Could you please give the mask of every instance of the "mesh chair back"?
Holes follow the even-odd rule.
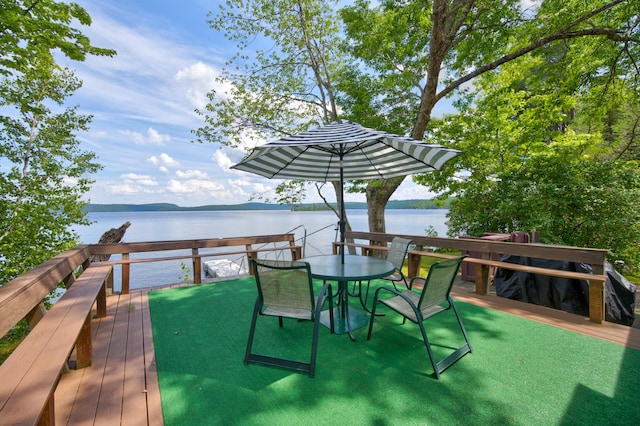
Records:
[[[399,237],[394,237],[387,253],[386,259],[392,263],[393,263],[397,270],[401,270],[403,266],[404,260],[407,254],[408,248],[411,243],[411,240]]]
[[[313,319],[314,303],[314,297],[310,269],[308,263],[292,261],[262,260],[258,261],[251,259],[254,267],[259,296],[263,306],[262,314],[305,319]]]
[[[418,307],[422,312],[429,308],[447,301],[452,287],[454,283],[461,264],[463,260],[466,256],[459,257],[440,261],[432,265],[430,269],[422,291]]]

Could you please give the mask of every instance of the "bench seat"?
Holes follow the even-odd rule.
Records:
[[[75,280],[67,291],[44,316],[5,362],[0,367],[0,417],[2,424],[17,424],[21,425],[42,424],[46,425],[54,423],[54,392],[60,375],[65,367],[72,350],[76,347],[77,369],[91,365],[91,322],[93,306],[97,302],[97,316],[102,317],[106,316],[106,282],[112,279],[113,263],[104,262],[92,264]]]

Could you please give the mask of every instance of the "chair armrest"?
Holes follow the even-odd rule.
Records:
[[[412,290],[413,288],[413,284],[415,280],[421,280],[426,283],[426,278],[424,277],[418,276],[414,276],[410,281],[409,286],[409,290]]]

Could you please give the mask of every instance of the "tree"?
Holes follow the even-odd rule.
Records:
[[[464,96],[464,84],[509,62],[564,41],[597,37],[599,42],[618,47],[621,56],[634,63],[633,47],[637,40],[637,11],[630,0],[586,2],[549,0],[530,10],[523,10],[521,0],[454,0],[412,1],[384,0],[374,6],[363,0],[341,10],[340,15],[345,25],[342,51],[338,50],[335,17],[325,9],[330,2],[314,1],[277,2],[229,0],[228,4],[248,12],[234,14],[224,10],[214,22],[214,28],[227,32],[229,38],[240,41],[235,63],[249,64],[249,69],[233,74],[233,88],[224,100],[218,99],[208,106],[205,116],[207,125],[195,133],[201,141],[228,141],[238,137],[259,136],[246,131],[265,130],[273,123],[286,118],[292,126],[306,128],[319,107],[335,114],[339,106],[340,116],[385,130],[410,134],[413,138],[423,139],[435,105],[444,98],[456,94]],[[384,209],[387,202],[402,182],[403,177],[386,181],[371,181],[355,189],[367,193],[370,231],[384,232]],[[259,34],[274,42],[256,53],[256,60],[248,56],[248,41],[255,40]],[[321,24],[311,25],[317,38],[309,38],[305,21],[324,17]],[[309,47],[322,47],[323,54],[313,56]],[[327,91],[313,92],[313,102],[305,97],[312,93],[311,87]],[[323,121],[334,117],[330,114],[324,114]],[[315,74],[301,71],[308,70],[321,70]]]
[[[339,33],[338,20],[333,7],[338,1],[299,0],[251,1],[228,0],[216,14],[209,12],[209,22],[213,29],[224,32],[227,38],[237,43],[237,53],[228,60],[218,82],[229,89],[226,93],[217,93],[214,89],[208,94],[210,102],[204,109],[196,111],[205,119],[205,125],[193,132],[199,142],[217,142],[234,147],[243,146],[249,150],[257,141],[290,135],[307,130],[310,125],[328,124],[339,117],[333,80],[344,67],[342,54],[339,48]],[[279,185],[276,190],[278,202],[294,204],[303,200],[305,181],[290,181]],[[338,182],[331,182],[339,198],[338,204],[342,203]],[[252,42],[258,45],[254,52],[250,48]],[[338,216],[338,209],[326,203]],[[317,184],[318,192],[324,198],[321,191],[322,185]]]
[[[547,49],[561,42],[576,40],[597,40],[592,43],[612,46],[611,50],[618,52],[618,58],[634,64],[637,57],[638,35],[638,17],[635,2],[627,0],[581,2],[577,1],[544,1],[530,10],[523,10],[521,1],[459,0],[407,1],[387,0],[372,8],[367,0],[362,0],[342,11],[351,53],[362,60],[373,72],[363,75],[362,83],[354,92],[362,94],[364,85],[377,81],[374,87],[383,87],[387,91],[381,96],[389,106],[388,94],[393,94],[392,104],[419,105],[414,109],[405,109],[404,116],[415,117],[410,137],[422,139],[430,122],[433,109],[439,101],[454,94],[464,95],[463,85],[486,73],[534,52]],[[400,178],[383,183],[371,182],[367,188],[370,226],[379,226],[384,223],[384,205],[404,179]],[[353,105],[360,103],[356,94]],[[431,179],[427,177],[418,180],[425,182]]]
[[[100,168],[95,159],[95,154],[81,149],[75,133],[87,130],[91,117],[79,114],[76,107],[64,107],[65,100],[82,85],[70,70],[60,68],[55,62],[53,54],[58,48],[71,59],[82,60],[88,54],[113,55],[114,51],[92,47],[88,39],[70,25],[74,18],[83,24],[91,23],[88,14],[77,5],[44,0],[28,2],[2,0],[0,27],[0,43],[3,53],[0,63],[0,104],[2,111],[0,118],[0,232],[0,283],[4,283],[74,244],[77,237],[70,227],[77,224],[88,224],[82,199],[93,181],[88,177]]]
[[[0,75],[8,75],[21,72],[31,66],[33,62],[37,62],[41,55],[48,55],[58,49],[67,57],[74,60],[83,61],[87,55],[111,56],[115,54],[113,50],[95,47],[90,44],[90,40],[77,29],[71,26],[74,19],[82,25],[91,25],[91,19],[88,13],[76,3],[57,2],[52,0],[0,0],[0,45],[2,53],[0,60]]]
[[[637,110],[637,80],[633,78],[635,67],[613,62],[610,47],[600,46],[597,55],[591,43],[569,43],[516,60],[476,79],[476,90],[462,107],[461,113],[432,124],[434,134],[465,152],[458,169],[428,176],[430,185],[455,191],[458,197],[451,204],[449,228],[452,235],[466,234],[479,235],[484,232],[540,231],[542,242],[609,249],[612,259],[623,260],[632,268],[640,267],[640,211],[637,201],[640,190],[640,174],[631,147],[637,142],[633,132],[626,131],[637,121],[635,113],[619,114],[620,105],[632,106],[633,111]]]

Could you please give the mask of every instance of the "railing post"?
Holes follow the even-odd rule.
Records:
[[[251,258],[258,260],[257,254],[257,252],[252,250],[252,244],[246,244],[245,246],[245,250],[247,254],[247,259]],[[248,259],[247,263],[249,267],[249,274],[251,275],[255,275],[255,272],[251,263]]]
[[[130,263],[127,262],[129,259],[129,253],[122,253],[122,260],[126,262],[122,263],[122,285],[121,294],[129,294],[130,269]]]
[[[589,317],[591,322],[600,324],[604,322],[605,318],[605,305],[604,282],[597,280],[589,280]]]
[[[105,296],[110,296],[114,294],[114,271],[113,268],[107,279],[105,286],[106,286],[105,291]],[[105,314],[106,316],[106,311]]]
[[[201,258],[199,255],[198,248],[194,248],[192,249],[193,261],[193,268],[194,280],[194,284],[201,284]]]
[[[291,249],[292,260],[297,260],[301,258],[302,256],[302,250],[300,247],[296,248],[294,248],[295,244],[295,240],[291,239],[289,242]]]
[[[476,294],[483,295],[489,295],[489,275],[490,267],[487,265],[481,265],[475,264],[475,278]],[[482,253],[482,259],[486,260],[490,260],[490,254],[486,253]]]
[[[407,260],[408,265],[407,278],[409,279],[413,278],[419,274],[419,267],[421,260],[422,256],[409,252],[408,251]],[[416,251],[422,251],[422,246],[416,246]]]

